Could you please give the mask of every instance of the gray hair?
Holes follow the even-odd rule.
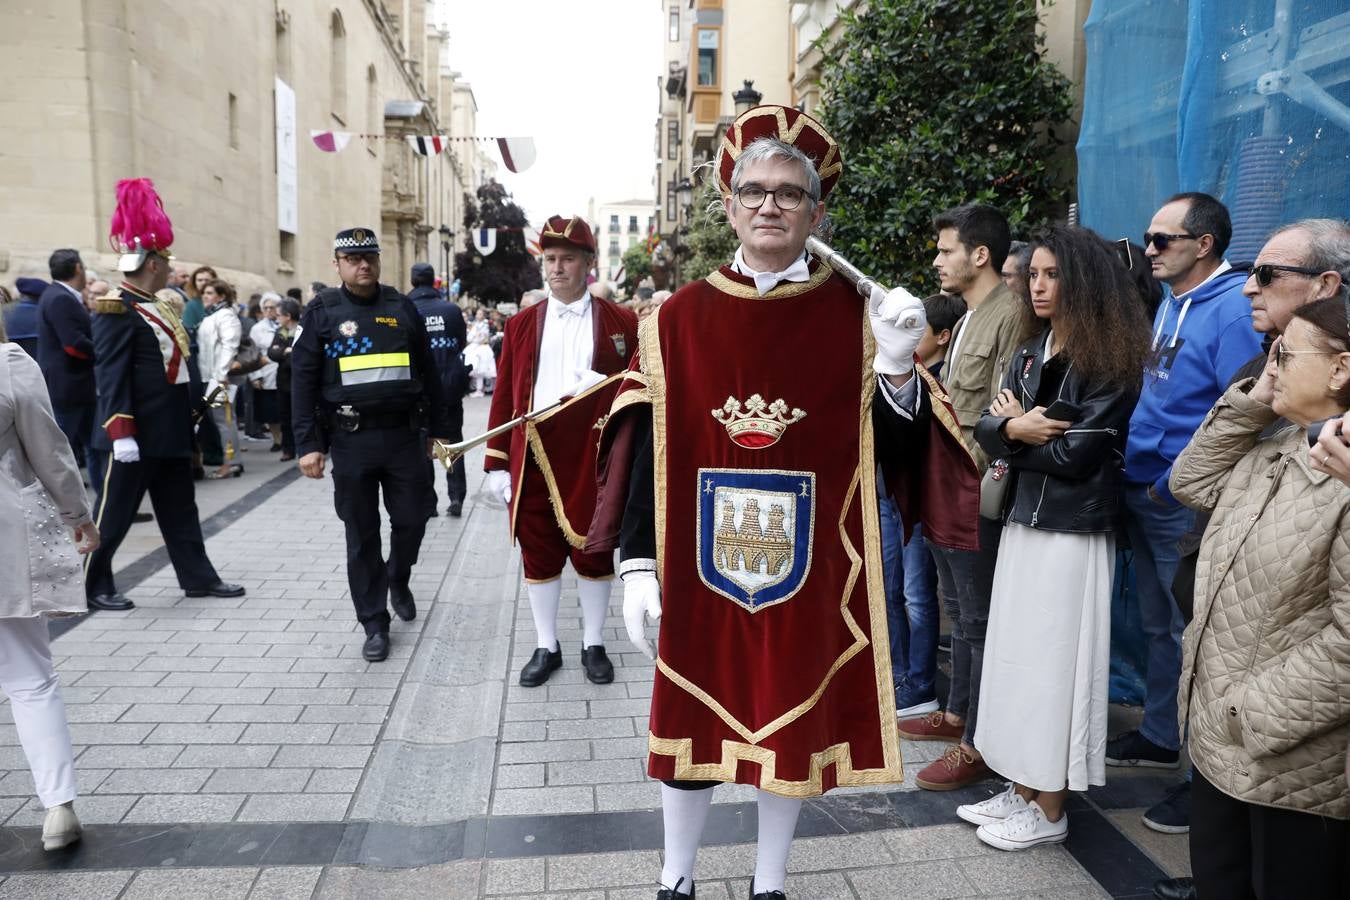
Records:
[[[1350,294],[1350,223],[1342,220],[1329,218],[1306,218],[1280,227],[1271,234],[1270,238],[1296,231],[1307,235],[1303,265],[1323,272],[1332,271],[1339,273],[1341,285],[1337,296],[1344,298]]]
[[[815,164],[805,153],[798,148],[776,138],[765,137],[754,141],[734,163],[731,179],[730,187],[733,194],[738,190],[746,168],[757,163],[772,160],[796,162],[802,169],[807,182],[805,186],[811,203],[811,210],[819,202],[821,191],[821,180]]]

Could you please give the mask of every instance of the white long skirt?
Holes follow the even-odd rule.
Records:
[[[1110,605],[1115,555],[1113,535],[1056,533],[1011,523],[1003,529],[996,565],[983,665],[975,746],[991,768],[1005,778],[1038,791],[1085,790],[1091,785],[1105,785],[1110,643]]]

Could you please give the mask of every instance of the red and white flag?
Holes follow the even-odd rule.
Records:
[[[542,255],[542,249],[540,245],[540,235],[539,231],[531,226],[526,225],[521,229],[527,251],[533,256],[538,257]]]
[[[535,161],[536,155],[533,137],[501,137],[496,139],[503,162],[507,169],[513,173],[520,173],[532,166]]]
[[[448,145],[448,139],[441,135],[432,135],[428,136],[408,136],[407,141],[417,153],[423,156],[438,154],[444,151]]]
[[[353,133],[337,131],[310,130],[311,138],[315,146],[322,151],[331,153],[343,151]]]

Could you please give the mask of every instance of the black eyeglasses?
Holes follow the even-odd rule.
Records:
[[[789,211],[796,209],[807,195],[806,191],[799,187],[791,185],[782,186],[774,190],[767,190],[757,185],[750,185],[737,189],[736,194],[741,204],[748,209],[759,209],[770,194],[774,197],[775,204],[780,210]]]
[[[1278,273],[1292,273],[1313,276],[1322,274],[1323,270],[1308,267],[1273,264],[1266,264],[1254,265],[1250,272],[1250,276],[1254,278],[1259,286],[1266,287],[1270,285]]]
[[[354,265],[358,265],[364,262],[373,266],[378,264],[380,257],[379,253],[371,251],[370,252],[341,253],[336,255],[339,260],[344,260]]]
[[[1165,251],[1172,241],[1181,240],[1196,240],[1199,236],[1188,233],[1158,233],[1146,232],[1143,237],[1143,243],[1146,249],[1151,243],[1160,252]]]

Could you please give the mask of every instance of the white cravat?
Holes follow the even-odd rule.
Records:
[[[782,281],[797,282],[809,282],[810,272],[807,263],[807,256],[805,252],[786,269],[780,272],[758,272],[751,268],[745,261],[742,247],[738,247],[734,258],[733,269],[739,273],[753,279],[758,294],[763,297]]]
[[[594,349],[593,308],[590,293],[568,305],[549,292],[542,342],[537,362],[533,409],[539,409],[558,400],[576,383],[578,369],[591,369]]]

